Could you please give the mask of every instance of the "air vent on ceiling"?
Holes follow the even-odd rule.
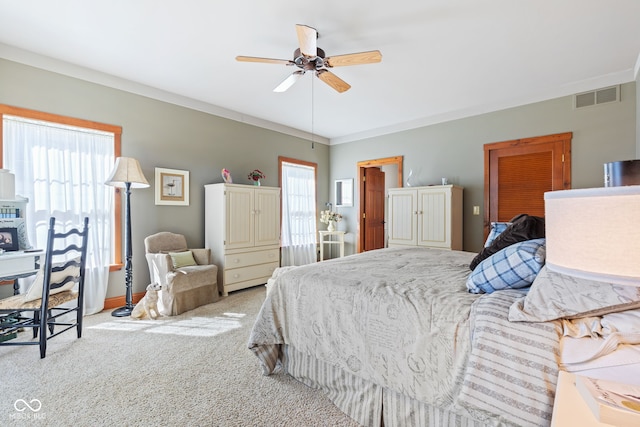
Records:
[[[574,108],[580,108],[614,102],[620,101],[620,85],[610,87],[604,88],[588,92],[577,94],[574,97]]]

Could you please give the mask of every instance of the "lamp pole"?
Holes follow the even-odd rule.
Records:
[[[117,309],[112,312],[112,316],[119,317],[125,317],[130,315],[134,307],[132,303],[132,256],[131,233],[131,219],[130,206],[131,182],[125,182],[125,275],[126,297],[126,305]]]

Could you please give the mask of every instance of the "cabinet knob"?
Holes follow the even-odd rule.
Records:
[[[239,263],[240,261],[240,260],[236,258],[236,259],[233,260],[234,263]]]
[[[239,278],[240,277],[239,274],[236,273],[236,275],[235,273],[233,277],[235,278]]]

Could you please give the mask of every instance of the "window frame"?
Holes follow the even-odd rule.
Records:
[[[3,146],[4,140],[3,123],[4,115],[9,115],[73,126],[102,131],[109,132],[114,134],[114,158],[120,157],[121,153],[121,143],[122,127],[118,126],[65,116],[33,110],[1,104],[0,105],[0,167],[3,167]],[[113,262],[109,267],[109,271],[114,271],[122,269],[124,264],[122,257],[122,230],[121,197],[117,196],[122,192],[122,188],[114,188],[115,193],[114,202],[114,258]]]

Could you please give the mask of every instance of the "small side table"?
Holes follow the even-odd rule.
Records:
[[[324,244],[334,245],[338,245],[339,249],[339,257],[344,257],[344,231],[330,231],[324,230],[319,232],[320,240],[319,242],[320,246],[320,261],[324,261]],[[336,236],[335,240],[332,236]]]
[[[564,371],[560,371],[556,390],[551,427],[569,427],[573,426],[590,427],[609,426],[609,424],[601,423],[596,419],[588,405],[580,395],[575,386],[575,375]]]

